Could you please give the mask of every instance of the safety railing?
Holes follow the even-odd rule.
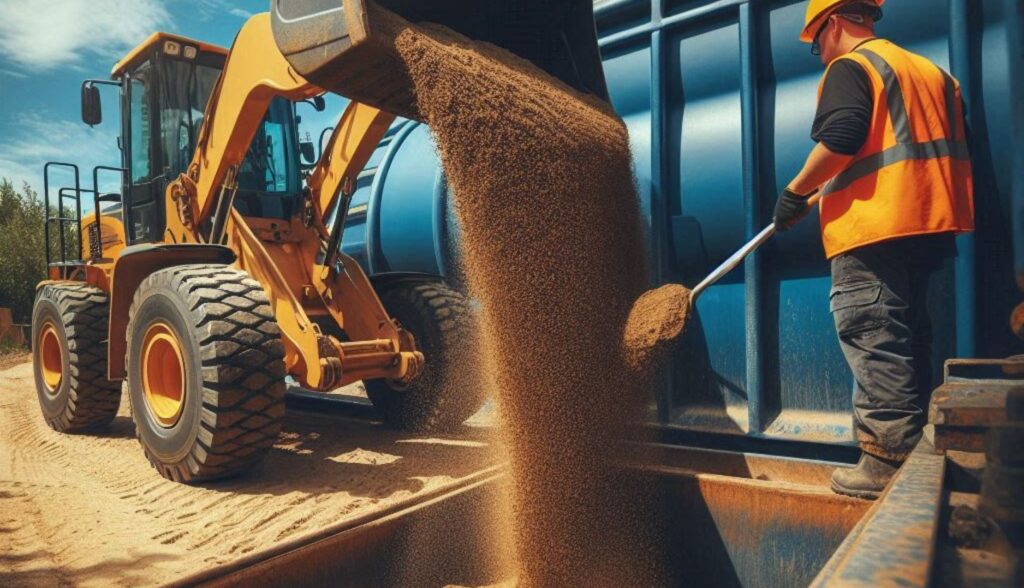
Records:
[[[81,196],[82,190],[78,165],[62,162],[47,162],[44,166],[44,234],[46,263],[49,268],[55,265],[68,266],[68,260],[65,236],[67,224],[80,227],[81,215]],[[74,180],[74,187],[63,187],[58,191],[56,211],[56,216],[52,215],[50,187],[50,172],[51,168],[64,168],[73,172]],[[51,244],[51,227],[56,223],[59,234],[60,254],[60,262],[54,263]],[[75,203],[75,217],[66,216],[64,204],[67,198],[73,198]],[[79,254],[81,251],[81,233],[79,229]],[[78,262],[82,260],[71,260]]]
[[[95,166],[92,172],[95,222],[91,226],[90,230],[95,232],[94,239],[90,237],[90,252],[93,258],[98,260],[102,255],[101,212],[101,203],[106,202],[120,202],[122,206],[122,221],[125,225],[126,235],[128,230],[128,220],[130,216],[124,209],[123,195],[118,193],[100,194],[99,189],[99,172],[104,171],[116,172],[121,176],[122,186],[126,185],[124,181],[127,171],[124,167],[102,166]]]
[[[118,172],[123,180],[124,168],[107,166],[95,166],[92,175],[93,185],[91,189],[82,187],[79,167],[75,164],[64,162],[47,162],[44,166],[44,225],[45,255],[47,267],[65,267],[85,264],[83,256],[85,237],[82,230],[82,194],[92,194],[96,222],[89,228],[96,233],[90,236],[90,254],[94,259],[100,255],[101,250],[98,246],[101,242],[100,226],[101,203],[122,200],[120,193],[103,194],[99,190],[99,172],[104,171]],[[73,175],[73,186],[63,186],[56,190],[56,207],[51,196],[51,169],[62,168],[69,170]],[[68,225],[75,227],[77,234],[77,253],[73,256],[68,256],[67,239]],[[51,239],[52,228],[55,224],[58,235],[59,255],[54,254]],[[73,205],[66,205],[70,199]]]

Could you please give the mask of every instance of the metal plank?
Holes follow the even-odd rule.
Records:
[[[885,494],[857,530],[850,534],[810,586],[818,587],[928,586],[930,581],[936,550],[945,466],[944,456],[934,454],[932,447],[922,442],[902,467]]]
[[[958,382],[944,385],[935,390],[930,404],[928,422],[937,425],[971,427],[990,427],[1007,423],[1007,405],[1010,392],[1014,387],[1022,387],[1021,384],[1011,385],[998,385],[987,383]]]

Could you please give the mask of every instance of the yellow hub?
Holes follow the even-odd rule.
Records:
[[[165,322],[155,322],[148,328],[143,339],[142,354],[142,381],[146,403],[150,412],[161,426],[168,428],[172,427],[178,422],[184,405],[186,390],[185,369],[180,344],[173,330]]]
[[[48,392],[55,393],[59,387],[62,380],[63,368],[63,355],[60,341],[60,337],[54,324],[50,322],[46,322],[40,332],[38,344],[40,368],[43,380]]]

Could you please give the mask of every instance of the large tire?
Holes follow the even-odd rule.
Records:
[[[102,290],[84,284],[61,283],[44,285],[38,291],[34,305],[32,327],[33,366],[37,393],[43,416],[49,426],[59,432],[79,432],[98,428],[110,423],[116,415],[120,402],[120,384],[106,379],[107,361],[108,297]]]
[[[133,298],[128,328],[127,383],[137,435],[152,466],[167,479],[188,483],[218,479],[239,473],[256,465],[277,439],[284,413],[285,378],[284,352],[279,329],[261,285],[241,270],[219,265],[183,265],[154,272],[144,280]]]
[[[380,295],[386,311],[415,337],[417,347],[424,353],[425,365],[423,372],[409,384],[403,385],[387,380],[370,380],[365,382],[368,396],[387,424],[397,429],[421,432],[449,431],[455,429],[481,408],[485,398],[478,338],[468,301],[465,296],[441,283],[434,282],[426,283],[395,283]]]

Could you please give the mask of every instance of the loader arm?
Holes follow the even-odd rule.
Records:
[[[396,117],[392,114],[357,102],[351,102],[333,131],[323,155],[308,177],[307,182],[312,194],[317,216],[322,219],[329,215],[337,201],[338,196],[344,191],[351,195],[357,177]]]
[[[350,103],[332,134],[327,151],[309,175],[308,214],[285,221],[244,216],[232,207],[236,186],[235,177],[271,103],[278,96],[295,102],[326,92],[297,74],[276,47],[267,13],[253,16],[240,30],[207,106],[194,155],[186,173],[167,186],[166,205],[169,234],[183,236],[185,241],[218,244],[224,242],[239,256],[236,264],[262,283],[282,332],[287,367],[304,385],[316,389],[328,389],[364,378],[410,379],[418,373],[423,360],[410,336],[391,321],[358,264],[338,252],[325,256],[334,262],[322,266],[326,243],[336,249],[338,244],[328,238],[332,230],[340,231],[347,207],[334,210],[340,194],[350,196],[357,177],[392,122],[395,116],[356,102]],[[324,333],[313,317],[329,319],[345,332],[347,342]]]
[[[227,58],[223,71],[206,107],[206,113],[196,144],[196,149],[187,173],[168,186],[168,197],[176,201],[180,210],[188,211],[180,219],[193,230],[210,218],[214,210],[214,202],[226,178],[229,169],[241,163],[272,100],[278,96],[294,101],[310,98],[324,92],[295,72],[275,47],[268,14],[257,14],[248,20],[240,31]]]

